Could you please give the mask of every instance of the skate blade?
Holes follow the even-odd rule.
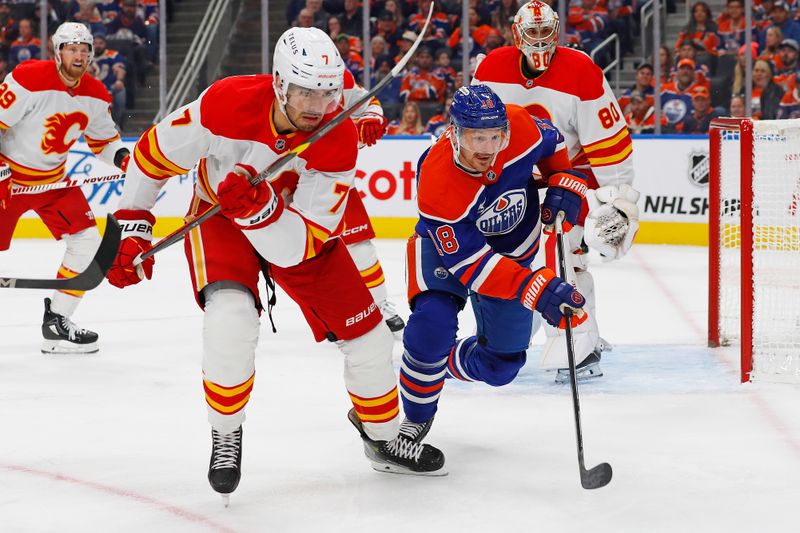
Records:
[[[602,377],[603,373],[598,364],[595,363],[580,370],[577,374],[577,381],[581,382],[590,380],[596,378]],[[570,378],[569,371],[563,372],[559,370],[556,374],[555,383],[559,384],[570,383]]]
[[[385,473],[404,475],[432,477],[440,477],[447,476],[449,473],[444,466],[439,470],[427,472],[420,472],[411,470],[403,466],[380,462],[370,460],[370,462],[373,469],[378,472]]]
[[[63,355],[71,355],[93,354],[99,352],[99,346],[98,342],[83,344],[77,344],[61,340],[44,340],[41,347],[41,352],[44,354]]]

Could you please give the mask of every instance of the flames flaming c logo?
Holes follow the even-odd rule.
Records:
[[[69,114],[57,113],[47,118],[44,125],[46,130],[41,143],[41,148],[44,154],[63,154],[68,152],[70,148],[78,139],[87,126],[89,121],[87,115],[81,112],[74,112]],[[73,126],[77,126],[78,130],[73,138],[67,139]]]

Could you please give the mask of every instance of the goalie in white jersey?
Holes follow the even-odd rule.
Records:
[[[516,45],[495,49],[479,63],[472,84],[487,84],[505,103],[524,106],[532,116],[551,121],[563,135],[573,167],[587,175],[590,188],[579,223],[567,235],[573,253],[566,256],[575,276],[566,276],[586,298],[590,319],[575,329],[575,352],[579,378],[602,376],[599,366],[600,352],[611,347],[599,335],[595,311],[594,282],[587,268],[585,243],[609,259],[621,258],[628,251],[638,228],[638,193],[632,186],[633,179],[632,142],[616,99],[602,72],[585,53],[557,45],[559,33],[559,16],[545,3],[533,0],[523,5],[516,14],[512,28]],[[541,362],[542,368],[558,368],[557,382],[568,381],[565,337],[554,328],[546,326],[547,340]],[[545,244],[545,260],[552,269],[555,264],[555,239],[551,234]]]
[[[0,160],[10,167],[10,177],[0,183],[0,251],[8,249],[17,223],[22,214],[30,210],[35,211],[55,238],[66,243],[66,251],[58,273],[59,278],[73,277],[88,266],[100,242],[100,238],[93,214],[82,191],[76,188],[12,195],[12,185],[42,185],[64,180],[68,151],[82,133],[95,156],[124,170],[130,155],[124,147],[109,112],[110,95],[101,82],[85,73],[93,59],[93,37],[83,24],[65,23],[58,27],[52,38],[56,60],[32,60],[21,63],[0,83]],[[83,296],[83,291],[61,290],[45,300],[42,351],[46,353],[89,353],[98,351],[98,334],[76,326],[70,318]]]

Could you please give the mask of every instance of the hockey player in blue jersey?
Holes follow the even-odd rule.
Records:
[[[458,89],[450,106],[451,125],[442,137],[422,155],[417,168],[419,221],[408,244],[408,295],[412,312],[403,335],[404,351],[400,376],[401,393],[406,418],[399,431],[419,443],[431,427],[445,378],[483,382],[497,387],[510,383],[524,364],[531,334],[531,312],[538,311],[551,325],[565,327],[564,307],[573,309],[572,326],[585,321],[583,296],[546,266],[534,271],[529,267],[537,251],[542,227],[552,225],[558,212],[565,212],[564,230],[577,221],[587,187],[585,177],[572,169],[562,136],[551,124],[531,117],[521,106],[505,105],[488,86],[476,85]],[[477,334],[457,340],[458,316],[469,297],[477,323]],[[548,188],[540,209],[538,190],[531,173],[535,164],[547,180]]]

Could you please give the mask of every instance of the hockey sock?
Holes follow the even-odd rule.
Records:
[[[66,247],[65,254],[57,274],[57,279],[69,278],[73,277],[84,270],[90,263],[99,245],[101,239],[97,227],[91,227],[63,237]],[[51,310],[55,313],[68,317],[72,315],[83,297],[84,291],[63,290],[53,292]]]

